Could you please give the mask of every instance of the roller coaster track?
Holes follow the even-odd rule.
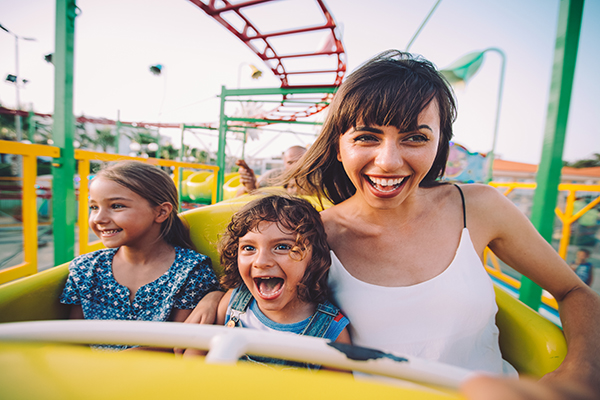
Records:
[[[289,89],[302,88],[337,88],[341,83],[346,71],[346,56],[338,27],[323,0],[251,0],[234,3],[228,0],[189,0],[230,31],[255,53],[281,81],[281,88]],[[292,121],[318,113],[327,107],[333,95],[329,92],[321,95],[281,94],[281,100],[276,107],[256,117],[272,120]],[[306,26],[266,33],[265,25],[274,20],[298,24],[300,15],[290,15],[288,5],[301,6],[305,18],[308,14]],[[147,128],[154,127],[179,128],[181,124],[173,123],[131,122],[121,120],[121,124]],[[116,120],[81,116],[76,118],[77,122],[115,125]],[[302,44],[312,49],[302,53],[291,53],[295,46],[285,41],[294,38],[302,40]],[[8,114],[19,115],[24,118],[29,114],[25,111],[10,110],[0,106],[0,114]],[[300,84],[301,81],[318,82],[321,77],[321,83]],[[51,114],[34,113],[41,117],[51,117]],[[253,23],[250,18],[261,20]],[[288,64],[297,65],[295,70]],[[210,126],[215,124],[200,124]]]
[[[281,81],[281,88],[291,89],[298,88],[337,88],[341,83],[346,70],[345,53],[339,30],[331,14],[323,0],[297,0],[289,1],[267,0],[249,0],[236,3],[226,0],[189,0],[226,28],[254,52]],[[298,118],[313,115],[326,108],[333,95],[325,94],[319,98],[312,98],[291,94],[285,94],[278,106],[262,116],[273,119],[294,121]],[[292,15],[288,6],[302,6],[303,16],[311,18],[311,25],[283,30],[267,32],[269,22],[275,20],[286,20],[297,24],[301,15]],[[293,46],[286,47],[286,39],[297,38],[302,36],[303,42],[313,49],[299,53],[288,52]],[[317,81],[316,75],[325,78],[324,82],[312,84],[292,83],[304,80],[311,82]],[[323,63],[330,63],[324,68],[320,68]],[[291,68],[295,63],[296,69]]]

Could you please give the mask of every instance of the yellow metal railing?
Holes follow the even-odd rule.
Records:
[[[557,207],[555,209],[555,213],[563,225],[561,238],[558,252],[561,257],[566,260],[571,234],[571,225],[587,212],[600,203],[600,185],[571,184],[565,183],[561,183],[558,187],[558,191],[568,192],[564,211]],[[494,182],[489,182],[490,185],[497,188],[507,188],[503,195],[507,195],[515,189],[535,189],[536,183]],[[574,204],[576,200],[576,192],[598,192],[598,196],[583,208],[574,214]]]
[[[0,140],[0,153],[11,154],[23,156],[22,181],[22,211],[24,262],[15,266],[0,270],[0,284],[37,273],[38,225],[36,200],[37,157],[43,156],[57,158],[61,155],[58,147]],[[212,171],[214,175],[212,182],[212,203],[216,203],[216,177],[219,167],[212,165],[201,164],[161,159],[134,157],[82,150],[75,150],[75,158],[78,162],[78,173],[80,177],[79,188],[79,199],[87,199],[90,170],[90,160],[106,162],[126,160],[135,160],[159,166],[174,167],[174,174],[173,178],[179,191],[181,191],[179,176],[182,168],[199,169],[207,169]],[[89,243],[88,230],[88,206],[87,201],[78,201],[79,254],[84,254],[98,249],[103,246],[100,241]]]
[[[587,212],[600,203],[600,185],[592,185],[560,183],[557,190],[567,193],[564,212],[557,206],[554,211],[562,224],[562,232],[558,252],[563,259],[567,262],[568,248],[571,236],[571,225]],[[497,258],[489,248],[486,248],[484,252],[484,265],[489,274],[506,283],[518,290],[520,287],[520,281],[508,275],[503,272]],[[536,183],[500,182],[489,182],[490,185],[497,188],[507,188],[503,193],[506,196],[516,189],[527,189],[532,190],[536,188]],[[598,196],[579,211],[574,212],[577,192],[598,192]],[[544,293],[541,300],[546,304],[556,309],[558,306],[556,300],[548,294]],[[492,264],[492,266],[488,265],[488,259]]]
[[[22,186],[23,190],[22,199],[23,246],[24,250],[24,259],[23,263],[10,267],[0,271],[0,284],[25,276],[33,274],[37,272],[38,227],[37,201],[36,188],[35,188],[37,173],[37,157],[43,156],[57,158],[60,154],[60,149],[57,147],[33,144],[27,144],[11,141],[0,141],[0,153],[14,154],[22,156]]]
[[[79,189],[79,199],[88,199],[88,193],[90,166],[90,161],[101,161],[105,162],[127,160],[136,160],[159,166],[174,167],[174,174],[173,178],[180,193],[181,191],[179,176],[181,168],[206,169],[213,171],[214,177],[212,181],[212,193],[211,202],[213,205],[216,201],[216,187],[217,181],[216,177],[219,167],[211,165],[199,164],[170,160],[150,158],[134,157],[105,153],[82,150],[75,150],[75,159],[79,161],[78,166],[78,173],[80,178]],[[79,201],[78,208],[79,253],[83,254],[103,248],[101,241],[96,241],[89,244],[88,229],[88,215],[89,211],[87,201]]]

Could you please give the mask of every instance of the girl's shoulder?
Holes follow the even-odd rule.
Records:
[[[175,246],[176,256],[177,257],[185,259],[192,261],[201,262],[207,261],[211,262],[209,257],[194,250],[193,249]]]
[[[78,268],[87,268],[91,265],[104,262],[112,262],[112,259],[118,248],[105,248],[78,256],[71,262],[70,267],[71,269]]]

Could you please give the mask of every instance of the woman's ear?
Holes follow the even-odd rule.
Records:
[[[169,216],[173,210],[173,206],[170,202],[165,202],[156,207],[157,213],[155,220],[155,222],[159,223],[159,224],[165,221]]]

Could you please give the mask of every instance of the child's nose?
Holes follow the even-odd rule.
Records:
[[[253,264],[255,268],[269,268],[273,266],[274,264],[274,260],[272,255],[270,251],[266,251],[262,250],[264,251],[259,251],[256,255],[256,257]]]
[[[96,224],[101,224],[102,222],[106,222],[108,219],[106,211],[103,210],[105,209],[99,208],[97,210],[93,210],[90,216],[90,222],[92,222]]]

